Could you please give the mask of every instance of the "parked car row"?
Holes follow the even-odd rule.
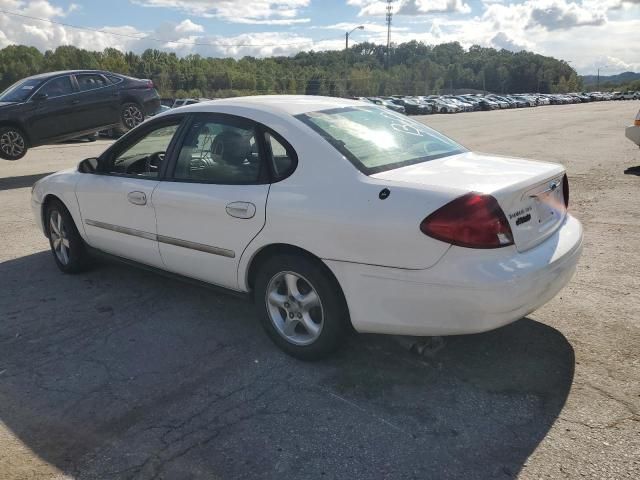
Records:
[[[640,91],[633,91],[619,92],[617,91],[612,93],[612,100],[636,100],[640,99]]]
[[[378,97],[355,97],[360,100],[384,106],[392,110],[410,115],[422,115],[438,113],[453,113],[531,107],[543,105],[555,105],[624,99],[640,99],[640,92],[628,92],[624,93],[616,92],[576,92],[563,94],[542,94],[538,93],[518,94],[472,94],[450,95],[408,96],[397,95]]]

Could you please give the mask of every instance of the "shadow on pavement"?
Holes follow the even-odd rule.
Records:
[[[43,178],[55,172],[47,172],[47,173],[28,175],[21,176],[0,178],[0,191],[22,188],[30,187],[36,182],[42,178]]]
[[[566,400],[574,373],[574,351],[562,333],[528,318],[487,334],[450,338],[434,358],[425,359],[406,352],[389,336],[357,335],[341,352],[325,362],[303,363],[281,354],[261,331],[250,303],[121,265],[103,263],[84,275],[66,276],[59,273],[47,251],[0,264],[0,276],[4,284],[0,294],[0,419],[33,453],[77,479],[170,478],[423,478],[487,479],[515,477],[556,420]]]

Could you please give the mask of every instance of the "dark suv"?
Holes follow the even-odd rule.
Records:
[[[146,116],[156,113],[160,107],[160,98],[151,80],[142,80],[108,72],[83,70],[47,73],[26,78],[16,83],[0,94],[0,159],[17,160],[25,155],[28,148],[80,137],[100,130],[112,128],[127,131],[142,122]]]

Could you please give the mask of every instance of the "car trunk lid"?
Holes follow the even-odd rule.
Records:
[[[507,218],[512,231],[515,245],[518,251],[525,251],[539,244],[555,232],[566,216],[566,209],[564,201],[563,180],[566,171],[561,165],[543,162],[467,152],[460,154],[374,174],[373,178],[395,182],[405,182],[442,189],[448,189],[458,195],[474,192],[491,195],[497,200]]]

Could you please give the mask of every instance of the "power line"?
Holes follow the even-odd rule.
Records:
[[[167,40],[149,36],[148,35],[140,36],[131,34],[121,33],[70,24],[49,19],[41,18],[10,11],[0,9],[0,13],[24,19],[34,20],[57,25],[64,26],[70,28],[119,37],[140,40],[148,40],[166,44],[179,44],[197,46],[241,47],[283,46],[311,44],[324,41],[335,40],[340,37],[331,37],[314,40],[301,40],[293,42],[283,43],[271,43],[273,44],[263,43],[254,44],[248,43],[239,43],[235,44],[220,42],[194,42],[179,40]]]

